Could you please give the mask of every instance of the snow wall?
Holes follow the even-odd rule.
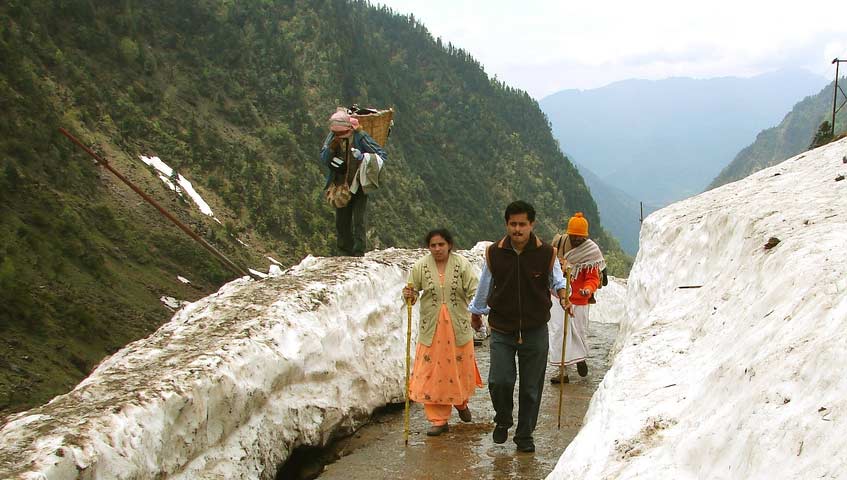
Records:
[[[300,445],[324,445],[336,434],[347,433],[362,423],[376,407],[404,400],[405,376],[406,309],[400,296],[409,268],[426,251],[392,249],[367,253],[366,258],[308,258],[284,274],[257,282],[246,278],[231,282],[212,295],[185,307],[151,336],[133,343],[105,360],[72,391],[40,407],[11,416],[0,430],[0,479],[121,479],[154,478],[189,479],[273,479],[278,466]],[[482,250],[461,252],[479,265]],[[418,313],[414,308],[413,326],[416,330]]]
[[[628,282],[626,313],[616,345],[616,359],[592,400],[581,431],[562,456],[550,479],[619,479],[642,478],[701,479],[847,478],[847,451],[842,447],[847,426],[847,377],[843,370],[847,357],[847,180],[835,181],[847,174],[847,139],[797,156],[742,180],[676,203],[649,216],[642,226],[639,252]],[[763,248],[772,236],[781,240],[772,249]]]
[[[595,294],[597,303],[590,306],[590,321],[600,323],[618,323],[622,321],[626,314],[625,305],[625,300],[627,285],[627,280],[609,276],[607,285],[599,289]]]

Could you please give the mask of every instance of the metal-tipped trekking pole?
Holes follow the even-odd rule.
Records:
[[[405,382],[405,399],[404,422],[404,442],[407,447],[408,445],[409,433],[410,428],[409,426],[410,380],[410,349],[412,322],[412,302],[411,298],[405,298],[407,310],[407,324],[406,347],[406,359]],[[407,283],[407,288],[411,290],[413,287],[413,283]]]
[[[568,308],[564,308],[564,319],[563,323],[564,329],[563,334],[561,360],[559,368],[559,395],[558,406],[557,429],[560,429],[561,425],[561,418],[564,384],[564,378],[566,351],[566,342],[568,334],[568,328],[569,312]],[[566,294],[569,299],[570,293],[570,268],[569,266],[565,268],[566,284]],[[570,307],[570,303],[568,300],[568,307]]]

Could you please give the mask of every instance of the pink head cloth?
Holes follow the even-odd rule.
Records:
[[[334,113],[330,118],[330,130],[335,133],[343,135],[351,132],[353,128],[353,125],[349,116],[346,112],[339,110]]]

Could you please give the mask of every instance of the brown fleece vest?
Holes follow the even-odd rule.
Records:
[[[523,252],[519,255],[511,246],[511,242],[508,236],[488,247],[486,254],[487,262],[492,275],[492,288],[487,302],[491,309],[489,316],[489,323],[493,329],[509,333],[545,326],[550,317],[551,299],[549,291],[549,277],[555,258],[555,251],[553,247],[541,241],[532,233]]]

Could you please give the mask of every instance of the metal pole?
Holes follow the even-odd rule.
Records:
[[[640,223],[643,223],[643,201],[638,203],[640,203]]]
[[[832,110],[831,127],[831,137],[834,138],[835,134],[835,122],[836,108],[836,104],[838,89],[839,67],[841,61],[837,57],[831,62],[836,65],[836,69],[834,89],[833,102]]]
[[[174,217],[162,207],[153,199],[115,169],[104,159],[84,145],[64,128],[59,128],[60,132],[96,160],[99,164],[107,169],[158,210],[163,215],[192,238],[212,253],[228,267],[234,272],[240,276],[249,276],[259,281],[259,277],[243,270],[231,261],[225,256],[202,238]]]

